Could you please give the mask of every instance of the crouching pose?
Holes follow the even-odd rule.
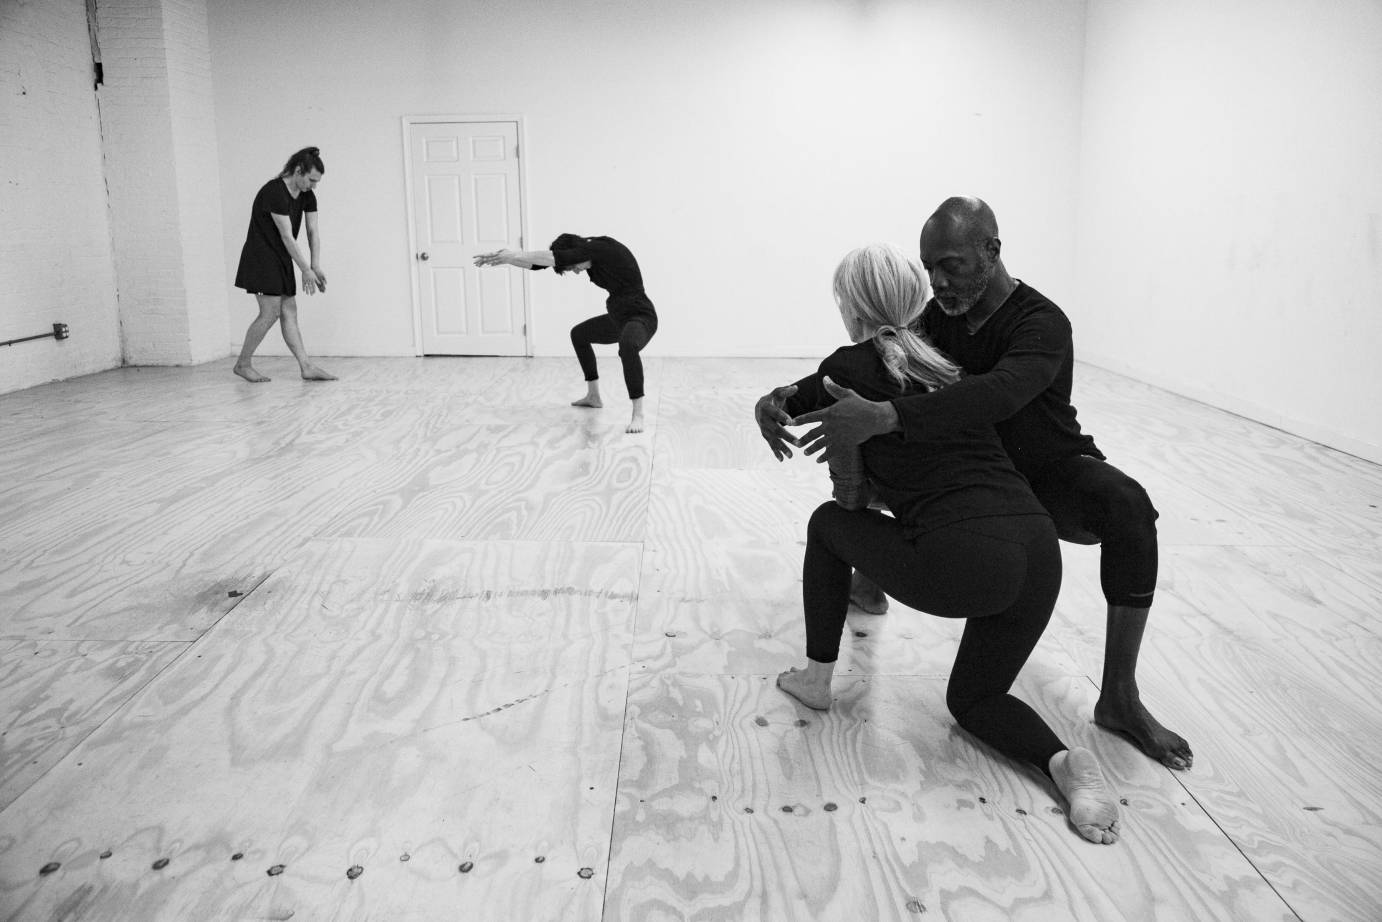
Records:
[[[1110,845],[1119,838],[1118,812],[1092,751],[1067,747],[1033,709],[1009,692],[1049,621],[1061,586],[1061,560],[1053,521],[1011,463],[992,425],[955,431],[925,443],[905,442],[900,434],[879,435],[861,444],[857,465],[843,458],[832,473],[837,500],[819,506],[809,522],[803,572],[807,664],[780,674],[778,687],[811,708],[826,709],[831,705],[831,683],[849,603],[852,570],[857,569],[905,605],[940,616],[967,619],[947,691],[947,706],[961,727],[1005,755],[1033,766],[1049,778],[1067,802],[1070,821],[1087,840]],[[839,349],[822,363],[817,374],[762,399],[779,401],[792,417],[830,405],[847,388],[874,401],[945,387],[959,378],[958,368],[913,330],[929,295],[928,277],[919,263],[894,246],[876,245],[851,252],[835,271],[834,292],[853,345]],[[872,492],[894,513],[890,516],[863,507]]]
[[[591,282],[607,291],[606,314],[588,319],[572,328],[571,340],[587,384],[587,393],[571,404],[578,407],[599,408],[604,405],[599,391],[598,370],[592,344],[618,344],[625,382],[632,405],[632,416],[625,432],[636,433],[644,430],[644,377],[640,353],[658,329],[658,319],[654,306],[645,293],[639,265],[627,247],[610,237],[585,237],[564,233],[554,239],[547,250],[527,251],[502,250],[477,255],[474,260],[476,266],[510,265],[537,270],[552,266],[559,275],[567,272],[588,273]]]

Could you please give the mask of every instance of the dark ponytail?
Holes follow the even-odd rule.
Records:
[[[280,175],[286,177],[298,172],[305,175],[314,170],[324,174],[325,167],[320,155],[320,149],[316,147],[306,147],[294,153],[287,161]]]

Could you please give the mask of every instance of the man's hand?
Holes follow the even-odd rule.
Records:
[[[874,436],[893,431],[899,426],[896,410],[889,401],[875,402],[861,397],[851,389],[840,387],[827,376],[823,381],[827,392],[837,398],[837,402],[829,407],[802,415],[790,421],[790,425],[820,424],[797,439],[795,443],[804,449],[807,455],[819,454],[817,462],[829,461],[834,451],[861,444]]]
[[[783,427],[790,422],[790,418],[783,409],[786,399],[798,392],[795,384],[777,388],[757,401],[754,411],[756,421],[763,437],[779,461],[792,457],[792,451],[787,447],[788,443],[795,445],[799,444],[797,438]]]

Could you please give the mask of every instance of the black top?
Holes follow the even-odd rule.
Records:
[[[579,244],[552,250],[556,268],[564,270],[574,265],[587,261],[591,263],[587,273],[591,282],[609,293],[606,303],[607,310],[620,324],[639,315],[656,317],[652,302],[646,296],[640,269],[631,251],[619,241],[606,236],[580,238]],[[538,270],[545,267],[533,266]]]
[[[948,317],[933,300],[922,313],[920,326],[931,342],[967,373],[959,382],[935,392],[893,399],[907,442],[941,439],[953,429],[994,425],[1018,471],[1032,479],[1053,462],[1079,454],[1104,459],[1091,437],[1082,433],[1072,402],[1073,350],[1070,321],[1055,304],[1021,281],[1015,290],[974,335],[969,333],[965,316]]]
[[[991,425],[978,424],[964,428],[953,426],[925,441],[906,441],[900,432],[876,436],[861,446],[863,465],[879,496],[904,526],[908,538],[963,520],[1004,515],[1046,514],[1023,477],[1018,474]],[[821,382],[825,376],[871,400],[896,399],[902,390],[887,372],[871,340],[837,350],[822,362],[817,373],[797,382],[798,392],[785,402],[786,413],[794,417],[835,403]]]
[[[276,214],[289,216],[293,238],[297,237],[304,212],[317,212],[317,203],[314,191],[306,189],[294,199],[282,177],[275,177],[261,188],[254,199],[246,241],[242,249],[235,285],[250,292],[288,296],[296,294],[296,281],[292,260],[271,215]]]

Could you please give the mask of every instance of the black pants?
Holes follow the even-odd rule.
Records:
[[[885,593],[911,607],[942,617],[968,618],[949,681],[946,702],[958,725],[1007,756],[1030,763],[1046,774],[1050,758],[1067,747],[1030,707],[1008,692],[1049,622],[1061,585],[1061,561],[1055,528],[1046,516],[1028,515],[975,519],[938,529],[916,539],[905,538],[900,521],[875,511],[850,512],[831,501],[820,506],[810,519],[803,571],[803,588],[808,657],[820,663],[836,661],[849,602],[851,569],[857,569],[878,584]]]
[[[1087,456],[1073,456],[1048,467],[1031,479],[1032,490],[1054,519],[1060,538],[1079,544],[1101,543],[1101,586],[1108,604],[1147,609],[1152,604],[1158,571],[1157,512],[1142,485],[1109,463]]]
[[[582,322],[571,329],[571,340],[586,381],[598,380],[598,370],[592,343],[608,344],[619,343],[618,353],[622,364],[625,383],[630,399],[641,399],[644,395],[644,379],[640,353],[656,332],[657,324],[655,317],[635,317],[620,325],[610,314],[604,314]]]

